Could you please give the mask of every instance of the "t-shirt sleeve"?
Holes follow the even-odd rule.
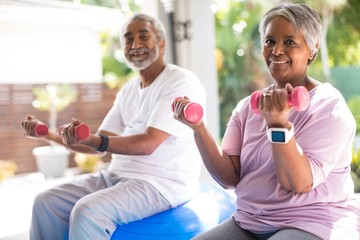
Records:
[[[302,148],[304,152],[308,157],[313,175],[313,188],[314,188],[326,181],[329,174],[336,169],[343,169],[349,167],[351,159],[351,156],[345,155],[350,152],[349,150],[352,146],[351,137],[353,133],[352,130],[343,118],[331,116],[325,116],[321,120],[320,118],[305,129],[297,134],[297,142]],[[336,141],[336,147],[334,144]]]
[[[120,105],[118,104],[120,100],[121,96],[121,90],[117,95],[112,107],[111,108],[105,117],[99,128],[99,131],[104,130],[119,135],[123,132],[124,127],[125,127],[121,116]]]
[[[156,128],[168,133],[169,134],[177,137],[188,136],[192,129],[177,120],[173,118],[172,104],[176,97],[181,97],[188,96],[192,102],[200,103],[204,110],[205,111],[206,94],[204,89],[195,75],[191,74],[185,74],[181,73],[170,77],[174,79],[173,80],[172,84],[167,86],[160,98],[157,102],[151,114],[148,126]]]
[[[222,150],[228,154],[229,155],[236,155],[240,156],[241,154],[242,145],[243,141],[243,132],[242,128],[244,127],[244,123],[243,119],[246,118],[247,114],[246,112],[245,103],[247,100],[246,98],[238,103],[236,107],[233,111],[229,121],[227,125],[226,129],[221,145]]]

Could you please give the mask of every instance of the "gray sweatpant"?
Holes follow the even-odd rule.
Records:
[[[107,171],[102,171],[96,174],[87,175],[73,181],[42,192],[34,199],[30,232],[30,239],[33,240],[91,240],[95,239],[98,240],[109,239],[116,228],[116,225],[126,223],[147,217],[170,208],[169,202],[150,184],[141,180],[120,178],[113,174]]]
[[[287,240],[291,239],[302,240],[320,240],[322,239],[310,233],[297,229],[283,229],[273,233],[265,234],[255,234],[241,228],[239,226],[233,218],[230,218],[219,225],[193,238],[193,240],[220,240],[218,239],[225,240]]]

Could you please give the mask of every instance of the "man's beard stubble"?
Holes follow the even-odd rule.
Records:
[[[159,48],[157,44],[151,52],[148,48],[142,48],[130,50],[129,54],[124,56],[127,64],[131,69],[140,71],[141,70],[145,69],[155,62],[158,58],[160,54]],[[148,52],[149,52],[149,55],[147,59],[143,60],[135,61],[137,60],[133,60],[128,56],[130,55],[134,52],[141,52],[139,51]]]

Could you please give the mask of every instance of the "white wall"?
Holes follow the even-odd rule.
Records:
[[[1,36],[0,41],[0,66],[2,66],[0,73],[0,83],[48,83],[52,82],[61,83],[77,83],[102,82],[102,60],[99,33],[82,28],[72,27],[63,27],[59,26],[53,27],[45,25],[37,25],[22,23],[12,24],[0,23],[0,32]]]
[[[25,1],[13,0],[0,0],[0,64],[1,68],[0,75],[0,83],[58,83],[79,83],[102,82],[102,60],[100,31],[114,31],[122,25],[123,21],[121,13],[117,10],[76,4],[70,2],[41,0],[29,0]]]

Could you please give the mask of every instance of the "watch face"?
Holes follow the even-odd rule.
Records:
[[[272,131],[271,133],[271,137],[273,142],[285,142],[285,133],[281,131]]]

